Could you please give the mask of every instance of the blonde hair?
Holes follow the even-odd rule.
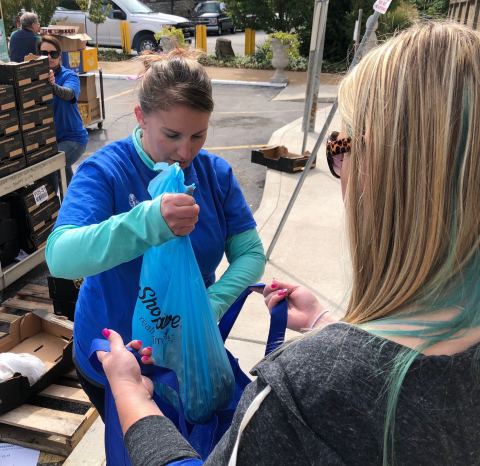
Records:
[[[145,114],[160,110],[165,111],[176,105],[184,105],[203,112],[211,113],[214,107],[211,82],[204,68],[197,60],[200,55],[197,51],[178,48],[166,53],[156,53],[142,54],[138,59],[144,63],[144,70],[141,75],[142,79],[138,94],[140,107]]]
[[[480,252],[480,37],[475,31],[455,23],[430,22],[416,25],[369,53],[341,84],[339,92],[339,110],[352,136],[351,168],[346,195],[347,218],[353,269],[352,293],[344,321],[357,324],[385,317],[409,309],[426,310],[448,304],[465,308],[465,295],[454,290],[471,282],[465,274],[477,265]],[[463,289],[467,293],[474,293],[473,289]]]

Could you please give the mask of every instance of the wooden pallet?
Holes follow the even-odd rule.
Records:
[[[75,370],[72,368],[54,383],[22,405],[0,416],[0,442],[6,442],[51,453],[65,457],[69,455],[98,416],[98,413],[89,400],[78,380]],[[2,303],[3,307],[29,312],[41,310],[53,312],[53,307],[49,297],[47,288],[37,285],[29,284],[24,287],[12,298],[8,299]]]

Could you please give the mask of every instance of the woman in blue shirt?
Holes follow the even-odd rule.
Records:
[[[54,95],[54,120],[56,131],[57,141],[59,150],[64,152],[66,157],[66,171],[67,183],[70,183],[73,175],[72,166],[81,156],[85,152],[88,139],[88,134],[84,127],[78,107],[77,102],[80,92],[80,83],[79,78],[76,73],[71,70],[66,68],[61,65],[61,46],[59,41],[53,36],[46,35],[42,37],[39,49],[41,56],[48,56],[50,71],[49,79]],[[58,178],[56,177],[53,183],[58,184]]]
[[[143,253],[150,247],[162,244],[177,236],[189,234],[216,318],[220,318],[244,288],[259,279],[263,273],[265,260],[262,244],[258,236],[254,219],[228,163],[203,149],[214,104],[210,79],[203,68],[188,52],[177,50],[165,56],[152,55],[144,57],[147,69],[141,83],[135,113],[138,124],[131,136],[106,146],[86,160],[76,172],[61,208],[55,228],[47,241],[46,258],[52,275],[70,279],[85,277],[76,307],[74,333],[74,359],[84,389],[103,417],[104,376],[98,374],[87,359],[92,339],[99,337],[103,328],[112,328],[119,332],[125,341],[131,340],[131,324],[136,301]],[[185,185],[196,184],[193,197],[185,194],[166,194],[152,200],[147,190],[148,184],[157,175],[152,166],[158,162],[179,163],[185,174]],[[230,264],[226,272],[216,282],[215,271],[225,253]]]

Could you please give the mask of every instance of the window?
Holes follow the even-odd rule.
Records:
[[[60,9],[72,11],[80,11],[80,9],[78,5],[75,0],[60,0],[59,7]]]

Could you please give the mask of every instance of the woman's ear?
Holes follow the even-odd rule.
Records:
[[[134,110],[137,121],[139,125],[142,130],[146,128],[145,116],[140,106],[140,105],[137,104]]]

